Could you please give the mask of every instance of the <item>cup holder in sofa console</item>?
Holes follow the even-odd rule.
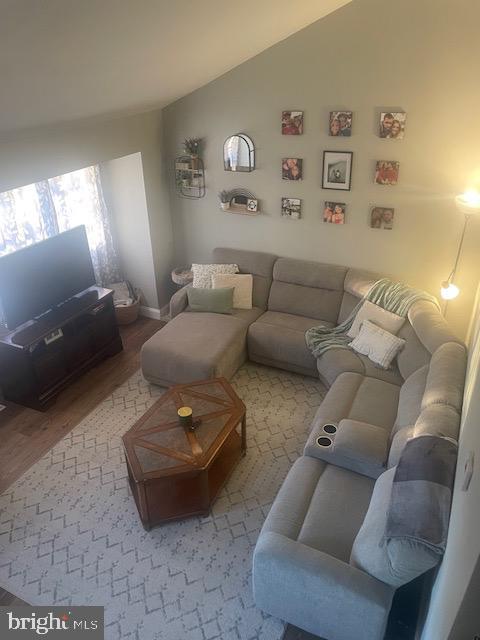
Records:
[[[329,423],[323,426],[323,431],[329,434],[335,434],[337,430],[337,426],[333,424]]]
[[[332,441],[329,437],[323,436],[319,436],[316,441],[319,446],[323,447],[327,447],[331,446],[332,442]]]

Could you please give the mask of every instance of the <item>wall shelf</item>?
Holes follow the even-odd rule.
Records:
[[[187,155],[183,155],[176,158],[174,166],[175,174],[175,183],[177,196],[193,199],[198,199],[205,196],[205,186],[204,165],[202,159],[196,156]]]

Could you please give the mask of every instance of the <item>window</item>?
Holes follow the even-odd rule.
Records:
[[[113,244],[109,217],[103,194],[99,166],[97,165],[5,192],[0,194],[0,255],[22,248],[79,225],[85,224],[96,277],[98,284],[106,284],[119,280],[118,263]]]

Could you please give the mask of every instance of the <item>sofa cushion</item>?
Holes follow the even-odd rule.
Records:
[[[238,266],[235,264],[192,264],[193,280],[193,288],[206,288],[208,289],[212,287],[212,276],[217,273],[227,273],[234,274],[238,272]]]
[[[425,391],[422,401],[422,408],[438,403],[452,406],[459,412],[461,411],[463,399],[463,391],[465,379],[466,363],[466,351],[463,345],[453,342],[449,342],[442,345],[436,350],[432,356],[426,382]]]
[[[252,309],[252,299],[253,277],[251,274],[214,274],[212,277],[212,285],[213,289],[233,287],[233,307],[239,309]]]
[[[355,338],[358,334],[364,320],[368,320],[383,329],[395,335],[396,335],[405,322],[405,318],[394,313],[389,312],[378,305],[374,304],[367,300],[365,300],[359,309],[347,334],[350,337]]]
[[[388,465],[390,467],[397,465],[406,443],[411,439],[423,435],[432,435],[451,438],[458,441],[460,422],[460,414],[452,407],[448,405],[438,404],[433,404],[423,409],[413,426],[405,426],[397,430],[391,442],[389,454]]]
[[[428,374],[428,366],[424,366],[413,373],[407,378],[401,387],[399,398],[398,409],[393,432],[394,433],[399,429],[405,426],[410,426],[414,425],[421,411],[422,401],[425,389],[426,382]]]
[[[375,325],[374,323],[368,320],[364,320],[358,334],[349,345],[356,352],[366,356],[375,364],[384,369],[389,369],[398,352],[404,347],[404,340]]]
[[[408,318],[397,334],[399,338],[405,339],[405,344],[403,348],[397,356],[397,366],[403,379],[407,379],[410,375],[430,362],[431,354],[422,343],[415,332]]]
[[[301,457],[293,465],[279,491],[261,532],[272,531],[298,541],[303,544],[329,554],[341,560],[348,562],[353,543],[367,511],[374,484],[374,480],[310,457]]]
[[[187,296],[190,309],[197,312],[206,312],[226,314],[231,314],[233,303],[233,295],[234,291],[233,287],[220,289],[202,288],[196,288],[192,287],[187,289]]]
[[[224,263],[232,262],[238,265],[240,273],[249,274],[253,274],[253,283],[252,302],[253,306],[266,309],[271,284],[273,275],[273,266],[277,258],[275,255],[266,253],[246,250],[227,248],[214,248],[212,257],[214,261]]]
[[[141,353],[141,363],[143,375],[148,381],[164,386],[181,383],[186,383],[195,380],[223,376],[229,379],[246,359],[246,334],[250,323],[241,315],[250,314],[250,319],[259,314],[262,310],[236,310],[232,316],[212,313],[185,312],[178,315],[144,343]]]
[[[313,326],[318,326],[319,320],[280,312],[267,311],[254,323],[250,327],[248,333],[248,349],[250,360],[292,370],[309,375],[316,375],[316,360],[307,347],[305,340],[305,331]]]
[[[273,274],[273,280],[268,302],[268,309],[272,311],[283,312],[330,322],[336,324],[343,295],[343,285],[347,268],[313,262],[283,258],[279,258],[275,263]]]
[[[321,379],[329,388],[341,373],[348,372],[358,373],[394,384],[401,385],[403,380],[395,364],[389,369],[385,370],[377,366],[366,356],[356,353],[350,349],[330,349],[320,356],[317,360],[317,368]]]
[[[420,341],[432,355],[442,344],[448,342],[456,342],[462,344],[453,332],[438,308],[434,303],[427,300],[419,300],[412,305],[408,312],[408,317],[409,321]]]

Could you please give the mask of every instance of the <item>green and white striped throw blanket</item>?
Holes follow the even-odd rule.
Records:
[[[307,346],[315,357],[319,357],[327,351],[333,348],[348,348],[348,344],[352,339],[347,334],[359,309],[365,300],[369,301],[392,313],[405,317],[413,303],[419,300],[427,300],[434,303],[438,307],[438,302],[436,298],[424,291],[414,289],[406,285],[385,278],[377,281],[359,302],[345,321],[333,328],[329,328],[322,326],[314,327],[306,331],[305,337]]]

